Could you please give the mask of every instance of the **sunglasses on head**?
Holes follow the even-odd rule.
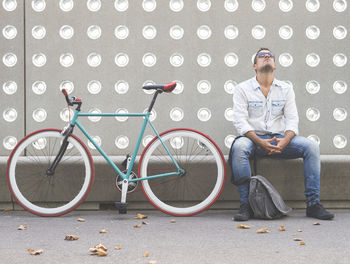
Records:
[[[274,57],[273,53],[269,52],[259,52],[257,55],[258,58],[262,58],[266,56],[267,54],[268,56],[269,57]]]

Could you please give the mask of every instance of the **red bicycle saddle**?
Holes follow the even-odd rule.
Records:
[[[165,85],[149,85],[143,86],[143,89],[148,90],[161,90],[162,92],[171,93],[175,88],[177,84],[175,83],[177,82],[173,82],[169,83]]]

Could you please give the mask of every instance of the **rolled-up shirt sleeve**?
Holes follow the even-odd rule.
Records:
[[[291,86],[286,95],[286,101],[284,109],[285,127],[285,133],[288,129],[289,130],[293,131],[297,136],[299,132],[298,129],[299,118],[295,99],[295,94],[293,89]]]
[[[242,90],[242,89],[243,88],[238,85],[235,89],[233,96],[233,124],[237,131],[240,135],[243,135],[249,131],[254,130],[254,128],[249,124],[248,119],[248,103],[247,99]]]

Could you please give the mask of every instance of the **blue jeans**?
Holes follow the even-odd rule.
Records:
[[[318,144],[304,137],[299,136],[295,136],[280,154],[268,155],[266,151],[260,147],[255,145],[249,138],[245,137],[237,138],[232,148],[232,168],[234,177],[236,181],[243,177],[251,177],[251,169],[249,159],[255,155],[258,157],[264,157],[268,156],[271,157],[288,159],[303,158],[304,162],[303,170],[306,201],[308,206],[312,205],[319,201],[320,191],[320,153]],[[241,202],[247,202],[249,193],[249,182],[241,185],[237,186]],[[269,135],[259,136],[259,138],[266,139],[272,138],[274,137]],[[278,138],[283,138],[283,135],[274,135]],[[275,146],[278,142],[272,142]]]

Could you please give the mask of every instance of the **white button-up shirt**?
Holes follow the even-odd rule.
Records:
[[[237,85],[234,91],[233,98],[233,123],[237,131],[241,135],[243,135],[249,131],[253,131],[259,135],[274,134],[274,133],[283,135],[287,130],[292,130],[297,136],[299,119],[295,99],[295,94],[292,87],[285,82],[274,79],[267,97],[264,96],[261,90],[260,86],[255,77],[252,78]]]

